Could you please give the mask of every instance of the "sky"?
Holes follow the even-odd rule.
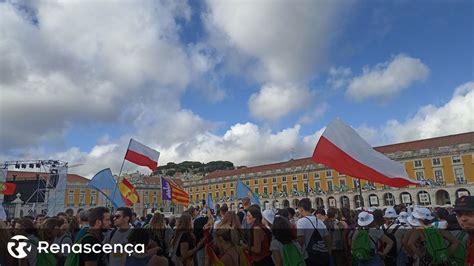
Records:
[[[366,141],[375,146],[474,131],[474,81],[473,24],[474,3],[470,1],[369,1],[276,1],[166,1],[0,1],[0,161],[44,159],[64,160],[75,166],[68,171],[89,177],[108,166],[117,175],[131,138],[160,151],[159,165],[188,160],[204,162],[227,159],[237,165],[251,166],[310,156],[318,139],[330,121],[338,117],[354,128]],[[145,168],[125,162],[123,172],[151,172]]]

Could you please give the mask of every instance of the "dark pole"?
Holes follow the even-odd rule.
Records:
[[[358,181],[359,191],[360,201],[360,205],[363,209],[364,205],[364,201],[362,195],[361,181],[359,177]]]

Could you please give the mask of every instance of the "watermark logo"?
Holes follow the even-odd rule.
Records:
[[[19,259],[26,258],[31,250],[32,248],[31,243],[30,243],[28,238],[22,235],[14,235],[7,244],[7,249],[10,255],[15,258]]]

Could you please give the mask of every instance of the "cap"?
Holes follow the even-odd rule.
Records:
[[[454,207],[454,211],[459,211],[474,212],[474,196],[464,196],[457,199],[456,200]]]
[[[262,213],[263,218],[269,222],[271,224],[273,224],[275,216],[275,214],[272,210],[266,209],[268,210],[264,210]]]
[[[392,207],[388,207],[385,211],[384,217],[387,218],[391,219],[395,218],[399,217],[398,216],[395,209]]]
[[[361,226],[366,226],[370,224],[374,221],[374,216],[370,213],[364,211],[364,212],[359,213],[358,218],[358,225]]]
[[[400,212],[400,214],[398,216],[398,221],[401,223],[406,223],[404,224],[408,223],[407,219],[409,216],[407,212]]]
[[[431,212],[429,209],[422,207],[418,207],[420,208],[415,208],[415,209],[411,215],[416,218],[422,220],[431,220],[434,218],[431,214]]]
[[[420,221],[412,215],[410,215],[407,219],[408,223],[412,226],[416,226],[417,227],[422,225]]]

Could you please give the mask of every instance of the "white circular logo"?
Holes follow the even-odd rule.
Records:
[[[15,258],[20,259],[27,257],[28,253],[30,252],[32,248],[28,238],[22,235],[16,235],[11,238],[11,239],[7,244],[7,248],[10,255]]]

